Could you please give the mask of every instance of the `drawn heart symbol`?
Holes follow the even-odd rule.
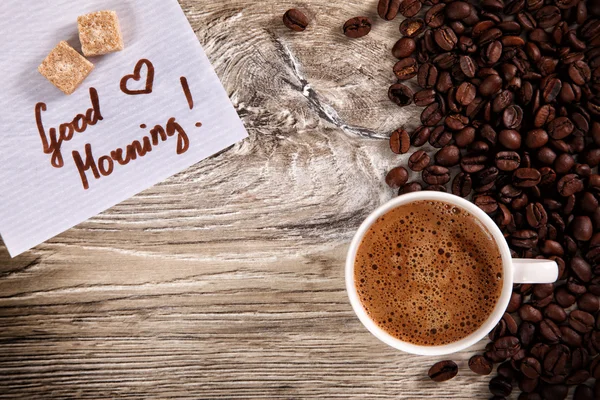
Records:
[[[154,67],[152,63],[146,59],[141,59],[136,65],[133,74],[127,75],[123,77],[120,83],[120,87],[123,93],[130,95],[137,95],[148,94],[152,93],[153,88],[154,76]],[[145,66],[147,67],[147,71],[145,83],[145,88],[141,89],[133,90],[128,87],[129,81],[132,80],[138,82],[142,79],[141,69]]]

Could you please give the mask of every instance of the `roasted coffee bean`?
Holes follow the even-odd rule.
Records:
[[[532,203],[527,206],[526,211],[526,216],[528,224],[533,228],[539,228],[546,225],[548,221],[547,213],[541,203]]]
[[[502,87],[502,79],[497,75],[491,75],[486,77],[479,86],[479,92],[482,96],[487,97],[497,93]]]
[[[468,363],[470,369],[477,374],[482,375],[489,375],[493,369],[493,363],[481,355],[476,355],[471,357]]]
[[[560,344],[552,346],[546,355],[543,362],[543,367],[544,371],[551,375],[560,375],[564,374],[566,364],[570,356],[570,352],[567,346]]]
[[[537,110],[535,114],[533,123],[536,128],[540,128],[544,126],[548,123],[555,119],[556,115],[555,107],[547,104],[542,106]]]
[[[458,368],[457,364],[450,360],[445,361],[441,361],[432,366],[429,371],[428,375],[430,379],[436,382],[441,382],[446,381],[455,377],[458,372]]]
[[[495,161],[496,166],[499,170],[508,172],[516,170],[519,166],[521,161],[519,154],[513,151],[503,151],[496,154]]]
[[[439,150],[435,155],[435,163],[444,167],[451,167],[459,164],[460,160],[460,151],[458,147],[453,145],[448,145]]]
[[[559,180],[557,184],[557,189],[560,195],[564,197],[567,197],[571,195],[579,192],[584,189],[583,182],[579,179],[577,175],[573,174],[568,174],[570,175],[566,175]]]
[[[542,343],[535,343],[537,344],[533,345],[530,351],[531,355],[541,361],[544,359],[550,348],[548,344]]]
[[[532,323],[528,321],[522,321],[518,329],[518,336],[523,347],[527,347],[531,344],[535,337],[536,331],[536,326]]]
[[[592,223],[590,217],[586,216],[576,216],[571,224],[571,228],[573,236],[576,240],[585,241],[589,241],[594,233]]]
[[[498,208],[498,203],[493,197],[484,195],[478,195],[473,197],[473,201],[478,207],[488,214],[494,213]]]
[[[581,335],[571,328],[567,326],[562,326],[558,329],[560,329],[561,335],[561,341],[565,344],[572,348],[576,347],[580,347],[582,344],[582,339]]]
[[[298,32],[301,32],[305,30],[310,22],[304,13],[297,9],[290,9],[284,14],[283,19],[283,24],[291,30]]]
[[[573,350],[572,353],[572,359],[571,361],[572,365],[572,369],[578,370],[587,368],[589,366],[590,358],[588,353],[585,349],[580,347]]]
[[[590,313],[596,313],[600,308],[600,300],[597,296],[593,294],[588,292],[580,296],[577,300],[577,304],[579,309]],[[598,323],[598,319],[596,316],[596,323]]]
[[[418,147],[419,147],[425,144],[429,139],[431,133],[431,129],[425,126],[421,126],[415,130],[411,136],[411,142],[413,146]]]
[[[450,178],[449,170],[445,167],[434,165],[435,166],[430,166],[425,169],[422,173],[422,177],[424,182],[430,185],[443,185],[449,182]]]
[[[466,197],[471,193],[472,189],[472,180],[470,174],[463,172],[459,172],[455,177],[452,184],[452,193],[457,196]]]
[[[545,255],[550,256],[550,255],[563,256],[564,254],[564,250],[562,246],[557,242],[553,240],[545,240],[540,247],[540,251]]]
[[[521,146],[521,137],[517,130],[508,129],[507,130],[503,130],[499,132],[498,139],[499,143],[506,148],[512,150],[518,150]]]
[[[362,16],[360,17],[356,17],[349,20],[344,24],[343,31],[346,36],[350,38],[360,38],[370,33],[372,24],[371,20],[367,17]]]
[[[595,319],[591,314],[584,311],[578,310],[573,310],[569,315],[568,322],[569,326],[578,332],[583,333],[581,334],[590,332],[593,328],[595,323]]]
[[[416,50],[416,44],[415,40],[411,38],[403,37],[396,42],[392,49],[392,53],[394,57],[400,59],[411,56]]]
[[[474,78],[477,71],[477,66],[474,60],[468,55],[461,55],[459,58],[459,62],[460,68],[464,75],[469,78]]]
[[[562,89],[562,81],[553,76],[547,76],[541,83],[542,97],[546,103],[550,103],[554,101],[560,93]],[[555,60],[546,58],[542,58],[541,63],[546,63],[540,66],[545,66],[546,70],[544,72],[545,75],[549,75],[553,73],[556,65],[554,64]]]
[[[423,88],[430,89],[434,87],[437,81],[438,77],[438,70],[433,64],[429,63],[425,63],[420,66],[418,70],[417,77],[418,84]]]
[[[392,151],[396,154],[404,154],[408,152],[410,148],[410,136],[407,131],[401,128],[395,131],[391,134],[390,141],[390,147]]]
[[[397,189],[405,185],[408,181],[408,171],[404,167],[400,166],[389,171],[385,179],[387,184],[393,189]]]
[[[551,319],[545,319],[540,322],[539,327],[539,333],[541,338],[547,343],[551,344],[555,344],[559,342],[562,337],[562,334],[559,328]]]
[[[586,385],[582,384],[580,384],[575,390],[573,399],[576,400],[592,400],[596,398],[594,392],[592,388]],[[579,382],[580,383],[584,383],[587,378]],[[587,376],[589,377],[589,372]],[[576,383],[571,383],[574,384]]]
[[[378,4],[378,8],[377,9],[379,16],[383,19],[387,20],[391,20],[395,19],[398,13],[400,4],[403,0],[380,0]]]
[[[531,168],[520,168],[515,170],[513,174],[513,185],[517,187],[524,188],[532,187],[540,183],[541,179],[541,175],[539,171],[535,169]]]
[[[463,82],[457,89],[455,96],[458,103],[465,106],[468,105],[475,99],[477,91],[476,87],[472,84],[468,82]]]
[[[588,64],[583,61],[577,61],[571,64],[570,63],[568,70],[568,74],[570,78],[575,84],[580,85],[584,85],[589,81],[591,76],[591,72]]]
[[[413,98],[416,105],[422,107],[428,106],[436,101],[436,94],[434,90],[430,89],[427,89],[416,92],[413,97]]]
[[[546,6],[539,9],[535,14],[539,27],[543,29],[549,28],[554,26],[560,21],[561,17],[561,12],[557,7],[553,6]]]
[[[389,99],[396,104],[401,107],[410,105],[412,103],[414,94],[410,88],[402,84],[398,83],[393,85],[389,88],[388,95]]]
[[[429,27],[434,28],[438,28],[444,24],[445,18],[445,10],[446,4],[437,4],[432,7],[426,12],[425,17],[425,22]]]
[[[394,72],[396,76],[399,80],[407,80],[412,78],[417,75],[417,63],[415,59],[410,57],[399,60],[394,67]]]
[[[407,17],[412,17],[414,16],[421,10],[422,6],[421,2],[418,0],[405,0],[403,1],[402,1],[399,7],[399,11],[402,16],[409,18]]]
[[[460,148],[465,148],[475,140],[476,134],[476,130],[472,127],[465,127],[457,132],[453,135],[456,146]]]
[[[429,155],[425,151],[419,150],[411,155],[408,162],[409,167],[412,171],[419,172],[423,170],[429,166],[431,160]]]
[[[523,110],[518,105],[512,105],[507,108],[503,111],[502,121],[505,127],[509,129],[518,129],[522,123],[523,115]]]
[[[563,322],[567,320],[567,315],[564,309],[560,306],[556,304],[552,303],[547,306],[544,310],[544,315],[545,317],[550,319],[555,322],[559,323]]]
[[[546,146],[545,146],[541,148],[540,148],[537,153],[537,157],[538,161],[544,164],[548,165],[552,165],[556,159],[557,157],[556,153],[550,148]]]
[[[458,42],[458,38],[454,32],[451,28],[446,26],[442,26],[434,31],[434,39],[437,45],[442,49],[446,51],[453,50]]]
[[[542,367],[540,363],[536,358],[532,357],[525,357],[521,362],[520,367],[520,371],[527,377],[531,379],[535,379],[539,377],[542,372]]]
[[[487,157],[482,155],[468,155],[463,157],[462,157],[460,165],[462,170],[467,173],[475,173],[480,171],[484,169],[487,161]]]
[[[399,191],[399,195],[415,192],[421,191],[422,189],[422,185],[418,182],[412,182],[403,186]]]
[[[541,312],[537,309],[529,304],[525,304],[520,308],[518,312],[520,317],[523,321],[527,321],[535,323],[541,322],[543,318]],[[533,232],[535,235],[537,240],[537,235]],[[526,247],[524,246],[517,246],[520,247]]]
[[[506,311],[512,313],[517,311],[521,305],[522,301],[522,296],[520,293],[512,292],[509,304]],[[501,209],[503,206],[505,210],[507,208],[503,205],[500,205]],[[512,220],[512,216],[511,214],[511,218]]]
[[[525,144],[528,148],[533,149],[539,148],[545,146],[548,141],[549,137],[546,131],[542,129],[535,129],[527,132],[525,139]]]
[[[548,125],[548,133],[550,137],[557,140],[562,139],[570,135],[574,131],[574,126],[572,122],[569,118],[565,117],[558,117],[551,121]]]
[[[421,121],[423,125],[428,126],[435,126],[440,122],[443,117],[443,113],[441,107],[439,103],[435,102],[426,107],[421,114]]]
[[[493,65],[499,61],[503,53],[503,45],[501,41],[493,41],[485,45],[484,44],[481,54],[481,58],[483,62],[487,65]]]
[[[429,140],[430,145],[436,148],[441,148],[449,144],[452,139],[452,134],[444,129],[444,126],[439,126],[432,130]]]
[[[554,165],[554,169],[556,173],[561,174],[565,174],[569,172],[573,168],[575,164],[575,159],[569,154],[564,153],[564,154],[559,155],[555,161]]]
[[[403,21],[400,25],[400,33],[406,37],[413,38],[417,36],[422,33],[425,28],[425,22],[421,18],[408,18]]]
[[[505,397],[509,396],[512,392],[512,384],[506,379],[502,377],[495,377],[490,381],[489,385],[489,389],[492,394]]]
[[[558,304],[564,308],[568,308],[574,304],[576,300],[576,297],[567,291],[567,289],[563,286],[564,287],[559,287],[555,292],[555,298]]]

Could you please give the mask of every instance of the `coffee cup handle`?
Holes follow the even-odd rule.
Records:
[[[554,283],[558,278],[558,266],[555,261],[539,259],[513,259],[513,280],[515,284],[522,283],[527,284]]]

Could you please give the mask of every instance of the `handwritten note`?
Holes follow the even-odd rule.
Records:
[[[11,255],[16,255],[31,248],[246,137],[246,132],[176,0],[147,0],[143,1],[97,0],[39,2],[35,0],[4,0],[0,6],[0,13],[11,16],[0,27],[1,44],[0,73],[0,125],[3,145],[0,149],[0,178],[3,188],[0,192],[0,233]],[[89,59],[97,67],[72,96],[65,96],[38,74],[36,67],[59,40],[66,40],[76,49],[80,48],[77,38],[77,16],[102,9],[114,9],[119,16],[125,43],[125,51]]]

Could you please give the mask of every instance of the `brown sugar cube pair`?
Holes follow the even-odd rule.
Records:
[[[61,41],[50,53],[38,68],[39,72],[55,86],[68,95],[72,94],[94,68],[93,64],[75,50],[66,41]],[[83,53],[87,56],[95,56],[123,50],[124,46],[117,15],[114,11],[100,11],[78,17],[78,23],[79,35]]]

